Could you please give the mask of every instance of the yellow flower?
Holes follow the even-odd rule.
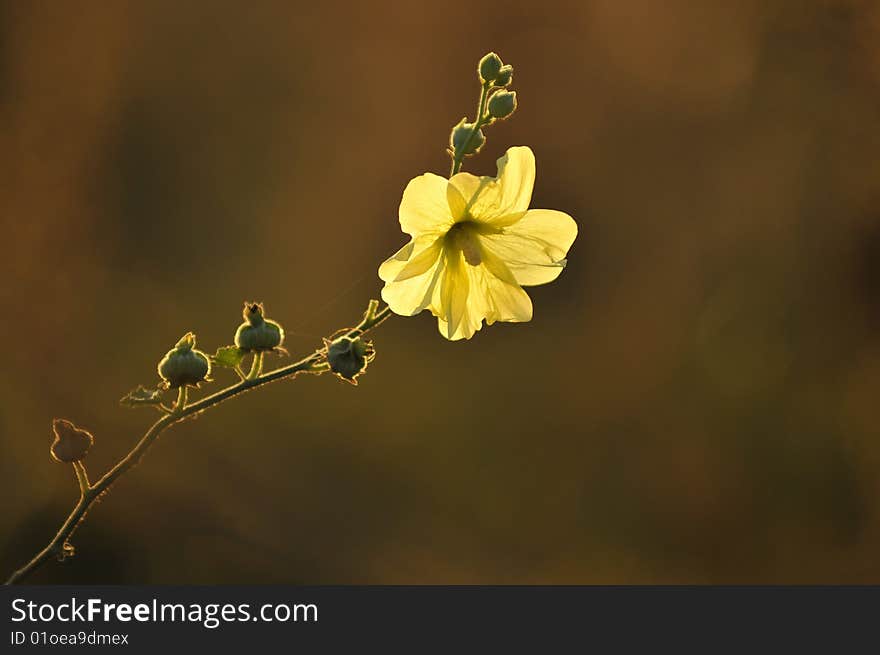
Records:
[[[535,157],[528,147],[513,147],[497,162],[498,174],[495,178],[459,173],[448,179],[428,173],[411,180],[404,192],[399,211],[400,228],[413,239],[379,267],[379,276],[385,283],[381,296],[394,313],[410,316],[428,308],[437,319],[441,334],[451,340],[469,338],[482,327],[483,318],[489,326],[496,321],[523,322],[532,319],[532,302],[522,287],[544,284],[556,279],[566,264],[565,257],[577,234],[577,225],[570,216],[560,211],[529,208],[535,176]]]

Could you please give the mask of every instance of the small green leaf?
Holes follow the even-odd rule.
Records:
[[[121,399],[120,402],[123,406],[131,407],[157,405],[161,404],[162,389],[149,389],[140,384],[136,389],[132,390]]]
[[[230,368],[235,368],[240,364],[246,354],[244,350],[236,346],[225,346],[218,349],[212,358],[212,363],[218,366]]]

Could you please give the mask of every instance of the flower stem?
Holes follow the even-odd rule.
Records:
[[[79,486],[81,496],[84,496],[90,488],[90,485],[88,475],[84,465],[81,461],[74,461],[73,464]]]
[[[262,351],[254,352],[251,368],[245,379],[248,380],[254,380],[261,374],[263,366],[264,354]]]
[[[467,138],[460,149],[456,149],[453,158],[451,176],[460,172],[463,160],[475,136],[483,126],[489,122],[486,112],[486,106],[488,99],[489,92],[492,87],[491,82],[485,82],[482,86],[481,93],[477,108],[477,114],[474,121],[473,126]]]
[[[174,406],[173,413],[179,413],[183,411],[187,404],[188,398],[188,387],[185,385],[181,385],[178,389],[178,398]]]
[[[233,385],[190,404],[186,405],[186,393],[181,386],[177,405],[174,412],[163,416],[150,427],[130,452],[93,484],[89,485],[87,473],[81,462],[73,462],[80,489],[80,498],[51,541],[26,564],[11,574],[5,584],[19,583],[37,568],[54,556],[62,558],[72,550],[67,541],[96,499],[106,492],[116,480],[138,463],[155,441],[165,430],[189,417],[200,413],[246,391],[274,381],[296,376],[300,372],[319,374],[329,371],[329,367],[322,365],[325,354],[323,350],[317,350],[310,355],[292,364],[264,373],[257,373],[254,378],[241,380]],[[371,301],[362,321],[344,334],[352,339],[378,326],[392,314],[387,306],[379,310],[377,301]]]

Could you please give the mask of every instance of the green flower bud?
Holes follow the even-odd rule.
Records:
[[[509,117],[515,110],[517,106],[516,96],[516,92],[500,91],[496,91],[490,98],[488,104],[488,112],[493,118],[502,119]]]
[[[500,87],[506,87],[512,82],[513,68],[511,65],[504,65],[500,70],[493,84]]]
[[[259,352],[272,351],[281,347],[284,337],[284,330],[278,322],[264,318],[264,306],[259,303],[249,303],[245,302],[243,313],[244,322],[240,325],[236,332],[234,341],[236,346],[246,352]]]
[[[203,352],[195,349],[196,339],[194,333],[187,333],[176,345],[174,349],[170,350],[160,362],[158,366],[158,373],[171,389],[183,386],[192,386],[196,387],[207,378],[211,370],[209,357]]]
[[[480,78],[484,82],[494,82],[498,76],[503,64],[499,56],[495,52],[490,52],[480,60],[478,68]]]
[[[357,377],[365,371],[369,362],[375,358],[375,352],[371,342],[358,338],[354,339],[344,336],[331,341],[324,340],[327,351],[327,360],[332,371],[341,378],[346,380],[357,385]]]
[[[55,437],[50,449],[51,455],[56,461],[70,463],[84,459],[94,440],[93,436],[87,431],[76,427],[72,422],[62,419],[54,419],[52,425]]]
[[[450,138],[450,144],[453,150],[456,154],[463,150],[467,141],[475,124],[466,122],[466,118],[463,118],[452,130]],[[471,139],[464,153],[465,155],[476,154],[485,142],[485,137],[481,129]]]

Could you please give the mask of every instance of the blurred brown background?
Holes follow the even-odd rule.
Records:
[[[288,328],[291,352],[306,354],[328,333],[355,320],[380,287],[376,266],[404,243],[395,214],[405,182],[428,169],[446,175],[448,128],[474,107],[476,60],[490,48],[514,65],[520,108],[512,120],[488,130],[488,146],[465,168],[487,174],[508,145],[530,144],[539,162],[533,206],[568,210],[581,225],[568,268],[554,285],[532,289],[536,319],[526,326],[497,325],[460,344],[442,340],[431,317],[395,318],[375,333],[378,358],[358,389],[326,376],[273,385],[172,430],[90,515],[73,540],[78,557],[40,570],[34,582],[557,583],[880,582],[880,337],[880,7],[870,2],[592,0],[587,2],[409,3],[4,2],[0,7],[0,197],[5,245],[2,291],[0,562],[5,575],[46,544],[75,499],[73,472],[48,460],[50,418],[65,416],[97,434],[88,465],[95,476],[130,448],[156,413],[121,409],[116,400],[137,383],[154,383],[156,361],[190,328],[206,350],[231,342],[243,299],[259,299]]]

